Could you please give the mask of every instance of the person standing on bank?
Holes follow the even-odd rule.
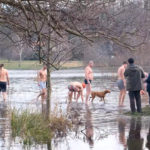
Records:
[[[86,68],[85,69],[85,80],[84,81],[86,85],[86,104],[88,102],[90,94],[91,94],[91,83],[93,79],[93,72],[92,68],[94,64],[94,62],[93,61],[89,61],[89,62]]]
[[[127,91],[129,91],[130,106],[131,110],[132,113],[136,112],[135,103],[136,100],[137,112],[141,113],[142,112],[141,103],[141,99],[140,92],[142,89],[142,78],[145,78],[144,72],[143,72],[142,68],[141,68],[134,64],[134,60],[133,58],[129,58],[128,61],[129,64],[124,73],[124,75],[126,79],[126,87]]]
[[[4,102],[6,100],[7,96],[6,89],[7,91],[7,85],[9,85],[9,80],[8,71],[4,68],[4,64],[0,64],[0,93],[1,91],[3,96]]]

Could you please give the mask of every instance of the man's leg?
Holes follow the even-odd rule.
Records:
[[[86,104],[88,102],[90,94],[91,94],[91,84],[86,84]]]
[[[126,93],[126,90],[124,88],[122,91],[121,104],[122,107],[123,105]]]
[[[134,113],[135,111],[135,102],[134,91],[129,91],[129,95],[130,103],[131,112]]]
[[[78,100],[81,94],[81,92],[78,92],[76,101],[78,102]]]
[[[4,102],[5,100],[6,102],[7,94],[6,92],[2,92]]]
[[[76,99],[76,92],[74,92],[74,99]]]
[[[134,91],[135,95],[136,103],[137,108],[137,112],[142,112],[141,107],[141,100],[140,91]]]
[[[73,92],[71,91],[69,91],[68,94],[69,101],[72,102],[72,98]]]
[[[122,93],[122,90],[120,90],[119,99],[119,106],[121,106]]]

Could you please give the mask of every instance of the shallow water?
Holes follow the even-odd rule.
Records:
[[[71,118],[74,124],[73,131],[69,133],[66,137],[54,139],[47,145],[35,145],[30,147],[31,150],[84,150],[104,150],[102,149],[111,150],[145,150],[150,149],[150,117],[132,118],[128,117],[121,114],[129,109],[129,104],[128,95],[126,96],[125,103],[125,107],[121,108],[118,107],[118,96],[119,92],[116,86],[116,69],[111,70],[95,68],[94,73],[94,80],[92,83],[92,89],[100,91],[106,89],[110,89],[111,93],[106,96],[106,104],[99,102],[98,98],[95,99],[93,103],[86,104],[81,102],[81,100],[77,103],[74,101],[68,105],[67,100],[67,85],[72,81],[78,81],[82,82],[84,79],[84,72],[82,68],[77,69],[71,69],[56,71],[52,73],[52,109],[57,103],[57,106],[61,107],[64,112],[67,112],[69,118]],[[7,111],[9,107],[20,109],[31,109],[35,111],[41,110],[41,106],[34,101],[39,93],[39,88],[38,88],[36,79],[37,71],[17,71],[13,70],[9,71],[10,79],[10,86],[8,89],[8,95],[9,93],[7,104],[3,104],[1,96],[0,99],[1,100],[0,107],[0,149],[5,150],[9,149],[12,150],[24,150],[23,145],[21,144],[19,139],[12,140],[11,135],[9,117]],[[147,104],[147,99],[143,98],[143,105]]]

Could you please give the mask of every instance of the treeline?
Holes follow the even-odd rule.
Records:
[[[111,65],[118,65],[124,60],[131,56],[135,58],[140,64],[145,65],[149,65],[149,58],[150,50],[149,52],[150,40],[150,33],[149,29],[150,19],[150,0],[115,0],[111,1],[105,0],[97,1],[93,1],[92,8],[90,5],[90,0],[88,5],[86,6],[86,1],[83,0],[80,4],[74,1],[75,4],[80,6],[81,10],[75,13],[80,14],[78,19],[84,18],[85,19],[84,23],[79,24],[77,21],[77,29],[79,25],[83,29],[90,41],[84,39],[78,38],[73,38],[72,34],[68,33],[67,38],[71,39],[71,43],[73,46],[68,45],[70,50],[68,60],[82,60],[87,61],[92,59],[99,64],[103,66],[104,65],[110,66]],[[16,30],[16,32],[4,24],[0,24],[0,59],[17,60],[38,60],[39,58],[37,54],[33,49],[33,47],[26,41],[22,35],[20,36]],[[65,47],[68,44],[66,43],[62,45]],[[57,46],[58,50],[61,47]],[[90,9],[84,7],[91,7]],[[83,16],[81,18],[81,11]]]

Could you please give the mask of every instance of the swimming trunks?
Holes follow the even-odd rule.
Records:
[[[6,86],[7,88],[6,83],[7,82],[1,82],[0,80],[0,92],[6,92]]]
[[[85,84],[88,84],[88,82],[86,78],[84,81]],[[91,85],[92,80],[89,80],[89,81]]]
[[[119,90],[121,90],[125,89],[124,83],[122,79],[119,79],[117,82],[117,83]]]
[[[69,91],[74,92],[76,92],[76,88],[72,85],[68,85],[68,87]]]
[[[39,82],[40,91],[41,90],[46,89],[46,82]]]

